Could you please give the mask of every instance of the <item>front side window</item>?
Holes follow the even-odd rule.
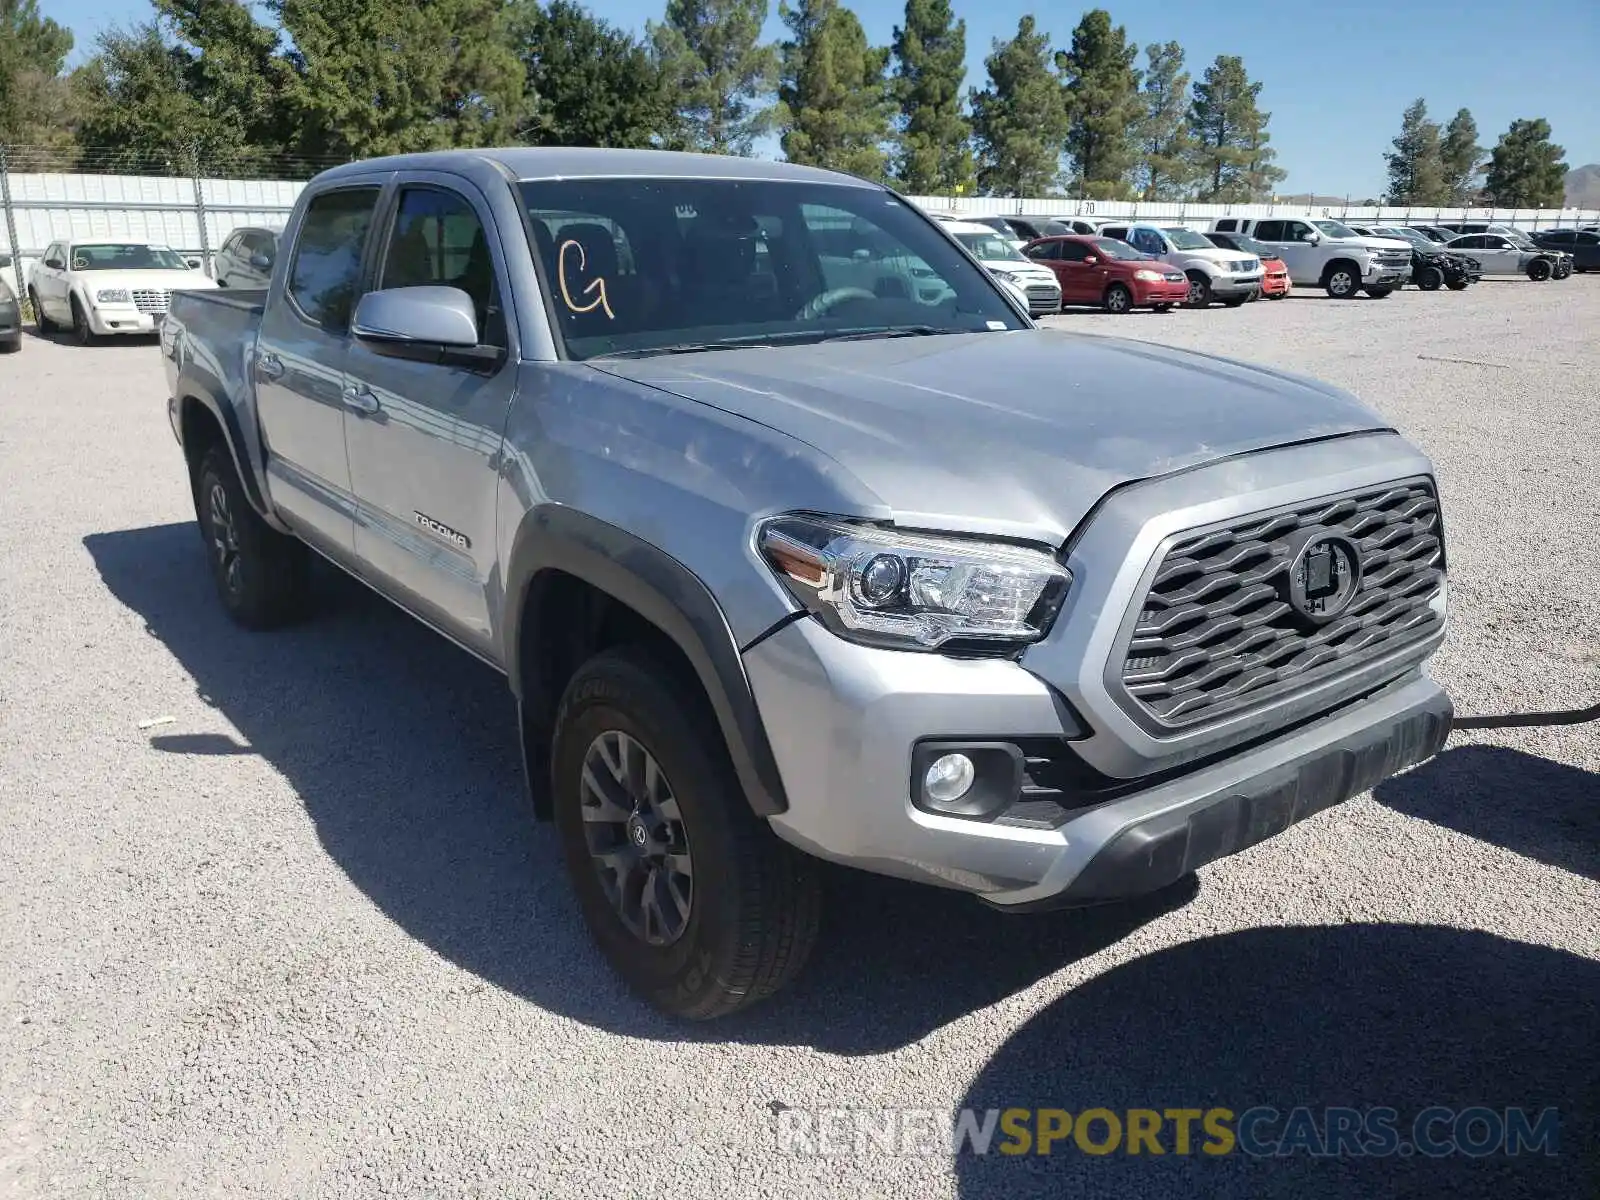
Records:
[[[169,248],[135,243],[86,243],[73,245],[71,267],[75,271],[120,270],[188,270],[187,262]]]
[[[337,190],[320,194],[310,202],[299,232],[294,261],[287,284],[288,295],[301,316],[328,332],[341,335],[347,330],[360,277],[363,252],[378,196],[378,189],[369,187]]]
[[[548,300],[566,355],[572,358],[809,341],[894,332],[925,334],[1017,329],[1023,324],[985,274],[904,201],[876,189],[794,181],[618,178],[526,181],[520,187]],[[1012,260],[1023,257],[999,235],[984,233]]]
[[[483,225],[470,203],[460,194],[427,186],[403,189],[385,255],[379,286],[383,289],[418,286],[448,286],[464,291],[473,301],[481,344],[505,346],[505,331],[496,278]]]
[[[1062,261],[1081,262],[1088,257],[1089,249],[1084,243],[1073,241],[1059,243],[1059,256]],[[1130,250],[1131,248],[1121,243],[1111,243]]]

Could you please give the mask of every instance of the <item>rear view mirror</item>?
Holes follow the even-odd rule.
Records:
[[[418,286],[388,289],[367,293],[358,303],[352,324],[352,335],[369,350],[380,355],[449,365],[480,366],[497,365],[504,356],[503,348],[479,345],[479,333],[473,301],[463,290],[440,286]]]

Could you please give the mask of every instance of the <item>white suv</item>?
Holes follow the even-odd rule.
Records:
[[[1136,249],[1184,272],[1190,283],[1188,306],[1203,308],[1216,299],[1229,307],[1237,307],[1260,295],[1264,269],[1259,258],[1237,251],[1219,248],[1200,234],[1181,226],[1106,224],[1099,231],[1100,235],[1126,242]]]
[[[946,221],[941,224],[989,273],[1021,294],[1026,301],[1029,315],[1033,317],[1057,313],[1061,310],[1061,292],[1060,283],[1053,272],[1030,261],[1017,250],[1011,241],[985,223],[956,221]]]
[[[1294,286],[1322,286],[1332,298],[1349,299],[1364,291],[1373,298],[1385,298],[1410,279],[1412,246],[1406,242],[1386,238],[1364,237],[1337,221],[1304,217],[1281,218],[1221,218],[1212,223],[1216,232],[1242,233],[1271,246],[1284,259]]]

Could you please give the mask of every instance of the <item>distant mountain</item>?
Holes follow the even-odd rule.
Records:
[[[1591,209],[1600,208],[1600,163],[1592,163],[1569,170],[1565,178],[1565,202],[1567,206]]]
[[[1306,194],[1281,195],[1275,196],[1275,203],[1283,205],[1294,205],[1312,207],[1344,206],[1348,203],[1353,206],[1361,204],[1361,197],[1353,197],[1348,200],[1343,196],[1334,196],[1304,193]]]

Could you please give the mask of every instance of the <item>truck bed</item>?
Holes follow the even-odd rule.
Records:
[[[186,302],[196,302],[223,306],[243,310],[259,316],[263,311],[268,289],[227,289],[219,288],[182,292]]]

